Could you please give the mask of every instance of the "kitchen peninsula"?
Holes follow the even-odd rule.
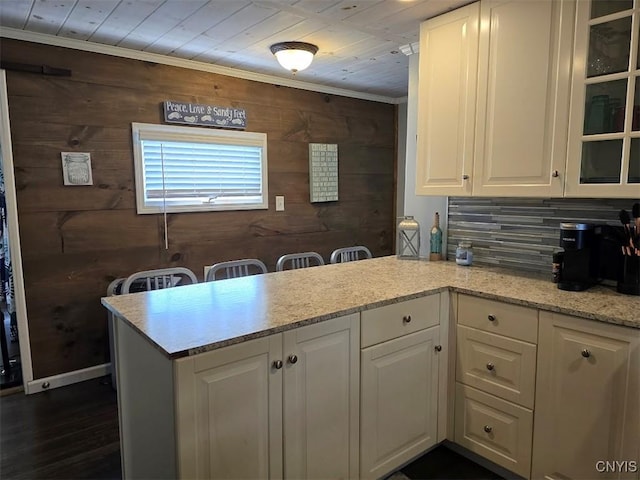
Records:
[[[537,348],[538,380],[535,413],[545,405],[539,384],[547,382],[552,391],[562,377],[548,371],[542,355],[560,355],[555,331],[585,333],[585,339],[574,337],[572,343],[590,342],[589,346],[579,344],[578,357],[598,367],[616,367],[616,372],[594,372],[613,377],[610,387],[616,400],[599,413],[603,439],[619,438],[619,445],[610,449],[622,460],[640,457],[638,373],[640,369],[640,298],[616,293],[614,288],[600,286],[578,293],[558,290],[551,280],[488,267],[460,267],[451,262],[400,261],[393,256],[200,284],[171,289],[104,298],[102,302],[116,317],[120,424],[125,478],[147,477],[168,478],[242,476],[269,478],[304,478],[316,474],[354,478],[380,477],[446,437],[525,477],[536,476],[536,438],[531,439],[532,425],[517,445],[501,445],[500,426],[480,426],[503,451],[498,457],[483,442],[464,443],[471,437],[459,421],[473,414],[454,415],[454,398],[459,401],[458,386],[521,410],[533,421],[533,390],[525,392],[528,399],[511,398],[465,381],[464,371],[456,373],[456,327],[491,337],[487,344],[515,342],[533,350],[533,369],[525,374],[534,378]],[[386,432],[379,412],[396,414],[393,404],[400,402],[410,420],[393,419],[392,423],[405,425],[408,432]],[[393,352],[403,352],[402,359],[413,358],[430,373],[412,379],[416,364],[404,364],[405,370],[388,369]],[[387,398],[372,398],[370,392],[390,392],[381,382],[387,380],[398,393],[393,403]],[[559,472],[581,467],[592,459],[578,457],[570,464],[551,466]],[[428,411],[413,415],[412,396],[423,399]],[[523,371],[517,358],[503,370],[516,369],[517,378]],[[382,430],[389,442],[371,443]],[[603,451],[592,441],[588,455]],[[376,364],[376,359],[385,357],[386,368]],[[595,383],[605,380],[586,372]]]

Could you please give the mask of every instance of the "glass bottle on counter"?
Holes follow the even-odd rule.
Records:
[[[434,223],[431,229],[430,236],[430,252],[429,261],[435,261],[442,260],[442,231],[439,225],[439,214],[437,211],[435,214]]]

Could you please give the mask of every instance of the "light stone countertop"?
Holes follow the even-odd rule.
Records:
[[[597,286],[583,292],[570,292],[559,290],[549,277],[534,276],[503,269],[480,266],[463,267],[451,262],[437,262],[402,260],[389,256],[354,262],[265,274],[154,291],[102,298],[103,306],[126,321],[170,358],[178,358],[344,315],[449,289],[458,292],[640,329],[640,297],[620,294],[613,287]]]

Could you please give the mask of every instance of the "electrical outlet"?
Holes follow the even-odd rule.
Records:
[[[278,211],[283,211],[285,210],[284,201],[284,196],[276,196],[275,199],[275,210]]]

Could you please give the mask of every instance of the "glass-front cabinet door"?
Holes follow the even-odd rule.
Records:
[[[640,0],[582,0],[577,2],[577,14],[568,154],[565,188],[565,196],[640,198]]]

